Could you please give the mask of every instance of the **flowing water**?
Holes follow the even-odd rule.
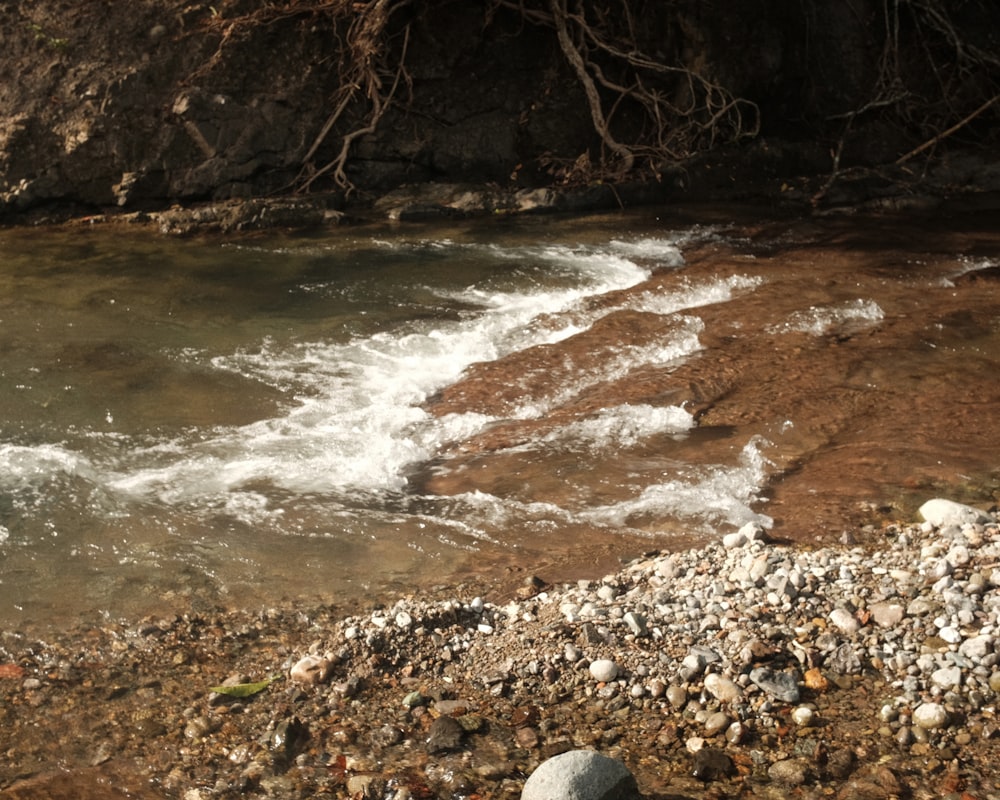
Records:
[[[689,545],[755,520],[805,547],[867,522],[911,517],[918,502],[936,493],[989,506],[1000,488],[1000,226],[988,215],[932,220],[764,219],[741,210],[707,208],[464,223],[453,227],[362,227],[311,235],[179,240],[115,229],[0,231],[0,627],[63,625],[99,616],[131,616],[210,605],[263,606],[285,600],[332,602],[448,581],[515,583],[530,573],[556,580],[605,572],[623,555]]]

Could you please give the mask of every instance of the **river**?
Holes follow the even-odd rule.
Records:
[[[921,501],[939,495],[988,507],[1000,496],[1000,229],[996,213],[928,217],[780,217],[750,209],[708,207],[397,226],[367,225],[315,233],[181,239],[116,227],[0,230],[0,628],[11,630],[215,607],[346,601],[446,582],[509,589],[533,574],[550,581],[599,576],[640,551],[688,546],[754,521],[799,546],[876,538],[885,522],[912,518]]]

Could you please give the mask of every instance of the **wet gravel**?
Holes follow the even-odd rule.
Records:
[[[552,587],[534,576],[510,597],[484,586],[439,587],[354,610],[323,607],[199,613],[90,628],[39,638],[7,631],[0,642],[0,797],[167,797],[188,800],[244,797],[517,798],[526,778],[543,760],[571,749],[592,748],[626,763],[645,797],[1000,798],[998,695],[1000,689],[1000,529],[995,516],[962,526],[898,525],[855,532],[866,547],[849,544],[812,550],[770,543],[753,527],[695,551],[649,554],[601,580]]]

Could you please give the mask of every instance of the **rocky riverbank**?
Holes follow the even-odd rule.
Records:
[[[769,543],[753,526],[697,551],[651,554],[600,580],[551,587],[534,576],[511,596],[490,596],[489,586],[441,587],[352,611],[327,607],[187,614],[37,637],[6,631],[0,644],[0,720],[4,734],[0,797],[175,797],[190,800],[231,797],[518,798],[527,777],[546,759],[571,749],[593,749],[625,762],[644,797],[823,797],[999,797],[997,695],[1000,690],[1000,526],[993,514],[927,507],[928,522],[864,531],[868,549],[852,543],[812,550]]]

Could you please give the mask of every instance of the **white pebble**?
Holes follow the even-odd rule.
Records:
[[[861,626],[855,616],[845,609],[841,608],[836,608],[830,613],[829,618],[832,624],[842,632],[846,634],[851,634],[856,633]]]
[[[807,706],[798,706],[791,712],[792,720],[800,727],[811,727],[815,721],[815,713],[813,709]]]
[[[960,631],[951,625],[941,628],[938,634],[944,641],[950,644],[956,644],[962,641],[962,636]]]
[[[593,678],[599,682],[608,682],[613,680],[619,675],[619,669],[616,663],[609,659],[599,659],[594,661],[590,665],[589,670]]]
[[[924,703],[917,707],[913,713],[913,723],[924,729],[931,730],[940,728],[946,725],[948,718],[947,710],[941,705],[936,703]]]

